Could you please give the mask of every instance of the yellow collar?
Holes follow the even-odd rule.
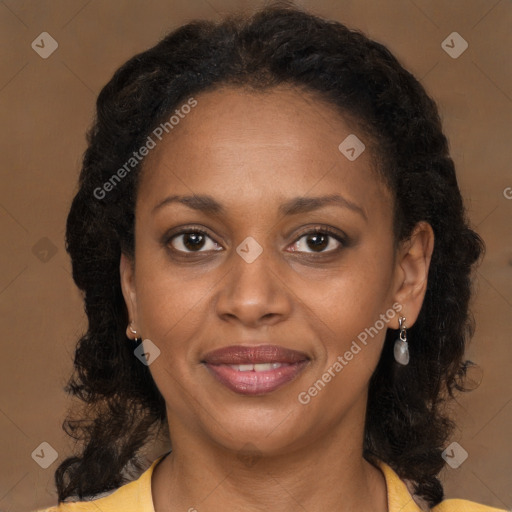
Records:
[[[379,460],[377,463],[385,478],[387,488],[388,506],[388,510],[391,512],[397,511],[404,512],[420,512],[427,511],[430,509],[418,498],[413,498],[405,482],[399,478],[399,477],[391,467],[384,462]]]
[[[153,472],[156,466],[167,454],[167,453],[154,460],[150,467],[136,480],[118,489],[111,494],[96,501],[97,507],[105,512],[113,512],[119,510],[126,512],[155,512],[152,499],[151,481]],[[375,463],[384,475],[387,488],[388,512],[422,512],[431,510],[417,497],[412,496],[412,486],[407,480],[403,481],[388,464],[380,460]],[[506,512],[501,509],[489,507],[464,500],[450,499],[444,501],[432,509],[433,512]],[[90,502],[65,503],[58,508],[47,509],[39,512],[81,512],[90,510]]]

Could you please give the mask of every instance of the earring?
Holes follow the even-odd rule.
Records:
[[[400,364],[404,366],[408,364],[410,359],[408,346],[406,332],[405,322],[406,318],[401,316],[399,319],[399,330],[400,328],[399,338],[396,339],[394,347],[394,357],[396,361]]]
[[[131,333],[136,335],[137,333],[137,331],[132,327],[132,323],[130,321],[130,325],[129,323],[127,330],[128,328]],[[137,341],[137,335],[134,339],[134,341]]]

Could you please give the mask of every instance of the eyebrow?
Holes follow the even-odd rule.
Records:
[[[360,206],[338,194],[331,194],[331,195],[315,197],[299,197],[293,198],[280,205],[278,211],[280,215],[287,216],[305,213],[330,205],[334,205],[350,209],[363,217],[366,222],[368,220],[365,211]],[[154,214],[163,207],[175,203],[182,204],[192,209],[211,215],[222,215],[226,213],[224,206],[218,202],[213,197],[206,195],[173,195],[167,197],[157,204],[152,210],[152,214]]]

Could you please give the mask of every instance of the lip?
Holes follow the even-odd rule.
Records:
[[[305,353],[279,346],[266,344],[266,345],[251,346],[243,345],[236,345],[224,347],[207,353],[203,358],[203,362],[210,364],[225,364],[227,365],[269,363],[286,363],[291,364],[310,359]]]
[[[294,380],[298,375],[309,363],[309,357],[304,353],[276,345],[266,345],[252,346],[234,345],[215,350],[206,354],[203,358],[202,362],[217,380],[236,393],[247,395],[259,395],[271,392]],[[230,365],[255,364],[268,364],[270,363],[281,363],[280,367],[274,369],[259,371],[240,371]]]

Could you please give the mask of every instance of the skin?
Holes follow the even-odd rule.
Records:
[[[362,131],[313,94],[282,87],[261,94],[225,87],[196,96],[198,104],[146,158],[136,204],[135,262],[123,254],[120,263],[122,287],[133,330],[127,329],[128,337],[149,339],[162,351],[149,369],[166,402],[173,450],[154,470],[152,488],[155,511],[247,511],[387,511],[387,490],[382,472],[363,459],[363,431],[369,379],[377,364],[385,337],[385,327],[305,406],[297,401],[298,393],[308,390],[351,345],[352,341],[397,302],[409,328],[416,320],[424,297],[434,238],[430,225],[419,222],[410,240],[394,250],[392,232],[392,195],[375,174],[371,143]],[[259,345],[270,343],[305,352],[311,361],[295,380],[268,394],[253,397],[235,393],[218,382],[199,361],[206,352],[233,344]],[[283,202],[299,196],[316,197],[338,193],[361,210],[331,204],[312,211],[282,216],[277,209]],[[175,202],[154,210],[167,196],[174,195],[210,195],[226,209],[223,213],[205,213]],[[161,241],[170,229],[191,226],[208,231],[203,245],[194,250],[187,235]],[[319,249],[303,231],[326,224],[349,239],[345,244],[330,236]],[[365,142],[367,149],[354,161],[347,160],[337,147],[352,132]],[[250,235],[264,251],[249,264],[235,250]],[[398,313],[386,325],[398,329]]]

